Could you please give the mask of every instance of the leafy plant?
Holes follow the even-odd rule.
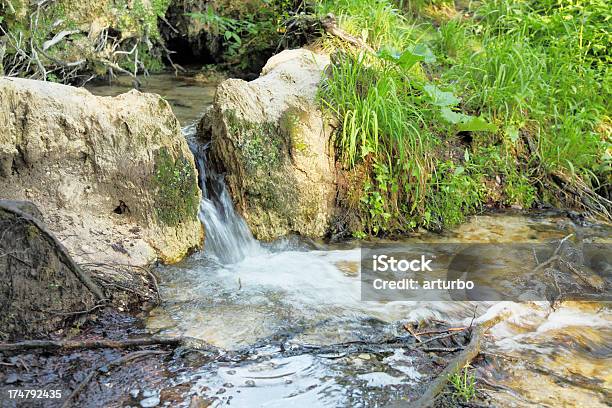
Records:
[[[456,372],[449,377],[449,380],[454,390],[454,395],[456,399],[462,400],[466,403],[473,399],[476,395],[475,380],[475,376],[468,371],[469,366],[465,366],[462,371],[460,370]]]

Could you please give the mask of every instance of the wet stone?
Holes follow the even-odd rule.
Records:
[[[159,397],[154,396],[141,400],[139,405],[143,408],[151,408],[155,407],[159,405],[160,401]]]
[[[5,381],[6,384],[13,384],[20,381],[20,379],[18,375],[14,373],[12,373],[8,375]]]

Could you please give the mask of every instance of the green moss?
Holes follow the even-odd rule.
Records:
[[[296,150],[301,153],[308,153],[308,145],[305,143],[301,129],[300,123],[304,123],[306,120],[306,115],[307,113],[297,108],[290,108],[284,112],[280,120],[280,128],[284,134],[286,134],[291,144],[291,148]]]
[[[157,190],[156,210],[159,220],[170,226],[175,226],[187,219],[192,219],[196,217],[199,203],[199,197],[197,183],[197,178],[193,167],[189,161],[184,157],[180,156],[176,159],[171,155],[167,148],[158,149],[155,155],[155,166],[153,180]]]
[[[254,123],[239,119],[234,111],[228,111],[226,116],[230,133],[237,135],[238,145],[247,173],[254,174],[260,171],[268,172],[276,170],[283,164],[283,152],[285,145],[285,141],[277,125],[270,122]]]
[[[249,181],[244,183],[246,191],[252,201],[258,203],[261,208],[283,214],[288,214],[295,205],[296,194],[295,187],[296,183],[289,179],[284,168],[288,142],[285,135],[279,126],[273,122],[252,123],[239,118],[234,111],[227,111],[226,115],[229,131],[238,141],[237,147],[245,170],[248,175]]]

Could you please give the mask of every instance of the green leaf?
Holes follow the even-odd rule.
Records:
[[[452,124],[457,124],[463,121],[466,115],[452,111],[449,107],[442,107],[441,110],[441,114],[443,118],[444,119],[448,122]]]
[[[414,66],[417,62],[423,61],[423,57],[412,53],[411,51],[407,50],[406,49],[400,56],[397,63],[400,66],[404,69],[408,70]]]
[[[429,47],[423,44],[417,44],[411,49],[407,49],[400,54],[393,50],[386,48],[382,49],[377,53],[378,57],[388,61],[394,62],[402,68],[407,70],[413,67],[418,62],[434,63],[437,59]]]
[[[466,120],[459,124],[458,129],[461,131],[490,131],[492,132],[497,130],[497,126],[488,122],[481,117],[469,116],[466,115]]]
[[[505,130],[506,135],[508,136],[513,143],[516,143],[519,138],[519,131],[516,127],[512,126],[508,126]]]
[[[427,63],[435,63],[436,61],[436,57],[428,46],[424,44],[416,44],[412,50],[412,52],[414,55],[422,57],[422,60]]]
[[[457,176],[462,174],[465,170],[466,169],[462,166],[457,166],[454,171],[454,174],[457,175]]]
[[[432,103],[437,106],[444,107],[453,106],[457,105],[460,101],[452,92],[443,91],[439,89],[436,85],[430,84],[424,85],[424,90],[430,98]]]

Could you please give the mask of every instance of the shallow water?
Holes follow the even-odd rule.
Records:
[[[187,125],[198,119],[206,107],[211,104],[215,93],[216,83],[197,83],[190,75],[177,75],[165,73],[163,74],[156,74],[140,78],[142,85],[139,91],[158,94],[168,101],[181,124]],[[90,82],[84,87],[97,96],[115,96],[133,89],[133,83],[130,77],[121,76],[116,78],[110,83],[103,81]]]
[[[288,344],[331,344],[359,340],[369,340],[403,333],[398,322],[438,319],[461,325],[470,321],[476,308],[483,321],[503,311],[509,311],[509,318],[494,327],[487,341],[486,351],[503,357],[489,357],[478,369],[483,378],[516,391],[489,391],[499,405],[600,406],[610,402],[608,392],[612,376],[611,368],[612,315],[607,304],[565,302],[553,310],[548,302],[365,302],[360,299],[359,248],[316,250],[304,245],[285,243],[285,249],[262,247],[261,253],[249,256],[236,263],[224,264],[205,253],[199,254],[180,264],[162,269],[165,303],[149,317],[148,326],[151,331],[196,337],[223,348],[234,349],[261,343],[261,339],[284,338]],[[290,401],[298,406],[370,406],[368,400],[351,394],[360,390],[375,400],[391,390],[406,395],[405,385],[428,374],[410,365],[410,357],[396,350],[396,357],[405,359],[399,366],[387,356],[362,365],[364,372],[354,373],[349,362],[306,356],[283,358],[270,351],[273,365],[238,363],[232,384],[243,388],[222,387],[230,379],[224,375],[221,367],[204,367],[193,390],[212,397],[223,388],[223,397],[233,396],[232,406],[282,406]],[[567,217],[507,215],[476,216],[463,226],[442,236],[426,233],[414,238],[414,242],[441,241],[477,242],[560,239],[577,228]],[[608,227],[592,228],[592,236],[602,240],[610,236]],[[245,383],[253,372],[272,379]]]

